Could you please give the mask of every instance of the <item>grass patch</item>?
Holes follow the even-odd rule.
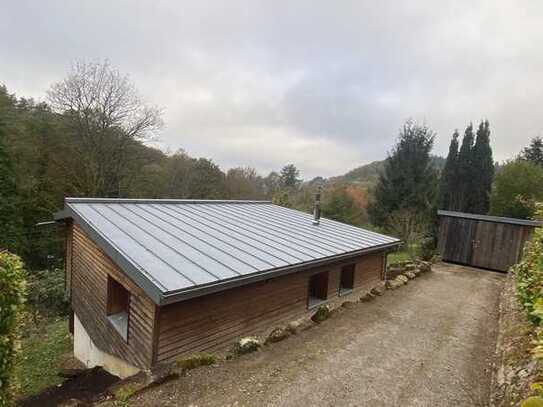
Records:
[[[387,259],[389,265],[405,261],[407,261],[411,260],[411,259],[408,252],[406,251],[398,251],[396,252],[392,252],[388,254]]]
[[[58,369],[72,349],[72,341],[68,329],[68,322],[66,318],[55,318],[42,320],[35,322],[28,320],[19,328],[23,334],[21,341],[21,348],[16,360],[14,372],[14,382],[17,397],[26,397],[36,394],[50,386],[61,384],[65,380],[57,375]]]

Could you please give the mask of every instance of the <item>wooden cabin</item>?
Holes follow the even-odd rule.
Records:
[[[223,350],[231,347],[235,339],[246,335],[263,334],[280,325],[311,314],[318,305],[360,294],[376,285],[384,277],[385,253],[400,243],[397,239],[324,218],[320,219],[302,212],[259,201],[138,200],[66,198],[64,210],[55,215],[57,220],[66,224],[66,285],[73,312],[74,355],[89,367],[99,365],[123,377],[194,352]]]
[[[531,238],[535,227],[543,225],[540,221],[483,215],[449,211],[438,210],[439,224],[438,248],[444,261],[467,265],[475,267],[505,272],[513,265],[520,261],[525,242]]]

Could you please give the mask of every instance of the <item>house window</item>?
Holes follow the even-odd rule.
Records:
[[[339,289],[339,296],[344,295],[352,292],[354,285],[354,277],[355,265],[351,264],[345,266],[341,268],[340,280]]]
[[[110,322],[123,338],[126,342],[128,335],[128,323],[129,313],[130,293],[125,287],[108,275],[107,290],[107,317]]]
[[[322,273],[315,274],[310,277],[309,283],[308,304],[308,308],[314,307],[321,303],[327,299],[328,289],[328,272],[320,272]]]

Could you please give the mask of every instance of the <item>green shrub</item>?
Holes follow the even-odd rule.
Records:
[[[38,312],[44,315],[53,316],[61,316],[68,315],[69,309],[69,304],[66,300],[65,295],[64,270],[60,269],[54,269],[35,272],[28,275],[28,303],[34,312]]]
[[[543,228],[538,228],[535,232],[532,240],[525,245],[522,261],[513,267],[513,270],[516,275],[518,296],[521,304],[527,310],[532,322],[539,325],[543,319]]]
[[[4,251],[0,253],[0,407],[7,406],[11,401],[10,379],[14,362],[15,350],[15,343],[17,338],[16,331],[17,322],[24,302],[26,289],[25,284],[25,273],[23,264],[19,257]]]
[[[425,261],[429,261],[436,255],[437,251],[435,241],[436,240],[432,237],[425,237],[420,241],[419,250],[419,254],[421,259]]]
[[[532,353],[535,359],[539,361],[543,361],[543,228],[537,228],[531,241],[526,244],[521,262],[513,266],[512,270],[515,274],[517,286],[517,294],[520,303],[527,312],[530,320],[535,325],[534,330],[536,337]],[[537,406],[540,399],[534,397],[523,401],[522,406]],[[534,383],[531,388],[538,393],[538,396],[543,396],[543,383]],[[540,215],[542,213],[543,207],[538,206]]]

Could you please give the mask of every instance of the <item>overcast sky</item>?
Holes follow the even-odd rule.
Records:
[[[16,94],[43,100],[49,85],[64,78],[74,60],[108,61],[129,76],[149,103],[163,107],[165,126],[160,135],[161,145],[171,151],[182,148],[192,155],[212,158],[223,168],[250,165],[264,173],[291,162],[300,168],[304,177],[337,175],[363,163],[384,158],[392,146],[402,124],[408,117],[425,123],[437,132],[435,153],[445,155],[452,131],[483,118],[490,119],[495,160],[512,158],[532,137],[543,134],[543,0],[481,1],[383,1],[204,1],[25,1],[3,1],[0,28],[0,81]]]

